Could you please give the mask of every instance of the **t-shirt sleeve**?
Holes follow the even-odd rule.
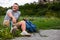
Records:
[[[12,10],[10,8],[8,11],[7,9],[7,15],[10,11],[12,14]]]
[[[17,18],[18,20],[20,16],[20,12],[18,12]]]
[[[21,12],[19,12],[19,17],[21,14]]]
[[[17,21],[18,21],[21,14],[20,10],[19,12],[18,10],[18,16]]]

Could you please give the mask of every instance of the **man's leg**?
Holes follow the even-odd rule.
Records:
[[[30,35],[26,30],[26,25],[25,21],[21,21],[16,24],[16,25],[20,27],[21,24],[21,26],[22,31],[21,35]]]
[[[10,24],[9,20],[4,20],[3,23],[4,26],[9,26]]]
[[[26,25],[25,21],[21,21],[16,24],[19,28],[21,26],[22,31],[25,31],[26,29]]]

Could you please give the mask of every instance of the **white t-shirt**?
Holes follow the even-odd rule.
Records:
[[[11,18],[7,15],[9,11],[10,13],[11,11],[12,15],[16,18],[17,21],[21,13],[20,11],[15,12],[11,9],[9,9],[6,13],[6,15],[4,19],[5,20],[11,20]]]

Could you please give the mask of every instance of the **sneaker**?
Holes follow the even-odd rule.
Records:
[[[31,34],[25,31],[24,31],[20,34],[22,35],[26,35],[27,36],[31,35]]]

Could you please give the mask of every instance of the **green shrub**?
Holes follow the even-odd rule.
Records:
[[[10,33],[10,28],[8,27],[6,27],[0,24],[0,39],[3,40],[12,39],[12,38],[21,36],[20,33],[20,31],[18,30],[13,34],[14,33]]]

